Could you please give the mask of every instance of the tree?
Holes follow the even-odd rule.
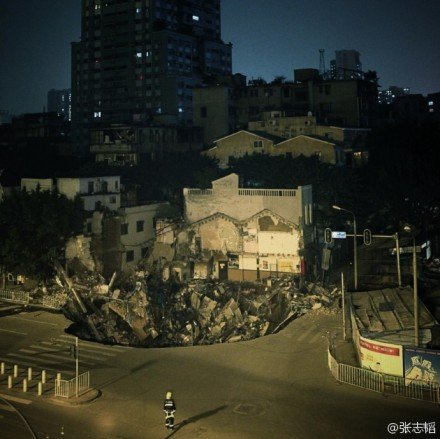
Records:
[[[43,280],[52,275],[54,262],[63,257],[65,245],[69,238],[74,236],[82,231],[84,222],[84,215],[82,207],[82,200],[78,197],[73,201],[56,191],[42,191],[38,189],[32,192],[15,191],[8,197],[4,198],[0,204],[0,265],[10,272],[20,273]]]
[[[262,86],[267,85],[267,81],[261,77],[257,77],[259,78],[249,80],[248,83],[249,86]]]
[[[286,79],[286,77],[282,75],[278,75],[277,77],[276,75],[272,81],[272,84],[277,85],[285,83]]]

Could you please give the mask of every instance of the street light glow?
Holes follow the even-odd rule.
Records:
[[[333,205],[332,208],[336,210],[344,210],[342,208],[336,205]]]

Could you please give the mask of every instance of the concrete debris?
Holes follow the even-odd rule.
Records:
[[[47,293],[43,293],[41,288],[34,292],[34,299],[51,296],[69,319],[73,321],[72,330],[82,338],[99,339],[105,342],[127,345],[153,347],[205,345],[217,343],[230,343],[252,339],[274,333],[282,329],[294,319],[307,313],[340,312],[337,305],[341,296],[341,291],[333,286],[329,288],[317,283],[304,282],[301,288],[294,276],[272,277],[261,283],[242,283],[204,279],[192,279],[184,283],[172,276],[164,276],[165,263],[152,273],[142,268],[133,271],[130,275],[114,274],[108,284],[100,275],[90,272],[64,279],[57,277],[51,286],[47,286]]]

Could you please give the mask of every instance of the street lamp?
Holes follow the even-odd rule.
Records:
[[[352,215],[353,217],[354,239],[354,288],[356,292],[358,288],[358,274],[357,241],[357,229],[356,218],[353,212],[351,211],[336,205],[333,205],[332,208],[339,211],[343,211],[348,213]]]
[[[416,244],[414,231],[414,228],[409,225],[404,225],[404,231],[410,234],[412,238],[413,244],[413,297],[414,319],[414,334],[415,346],[418,347],[419,341],[419,319],[418,300],[418,296],[417,273],[417,267]]]

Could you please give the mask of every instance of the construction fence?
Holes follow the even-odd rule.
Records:
[[[339,382],[363,388],[387,395],[392,395],[420,400],[427,401],[438,404],[440,404],[440,384],[417,380],[409,380],[402,377],[392,376],[340,363],[336,359],[332,353],[330,348],[328,348],[328,367],[334,378]]]

